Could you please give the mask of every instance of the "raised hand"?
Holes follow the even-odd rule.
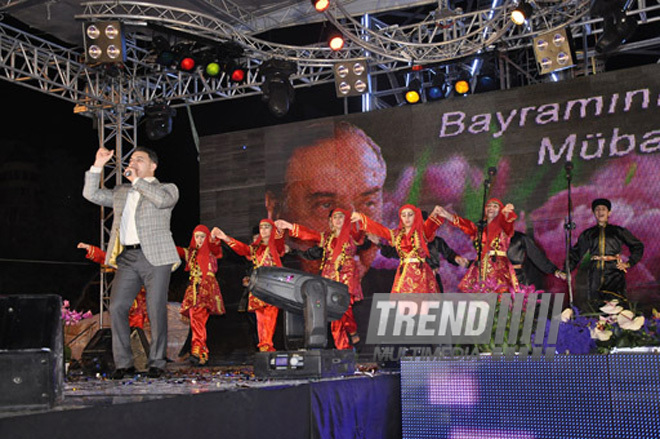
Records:
[[[510,203],[507,203],[502,210],[503,215],[504,214],[507,214],[513,211],[514,211],[514,205]]]
[[[275,225],[278,229],[283,230],[291,230],[293,229],[293,225],[290,223],[284,220],[283,220],[280,219],[275,221]]]
[[[86,249],[84,250],[89,251],[91,247],[91,245],[83,242],[79,242],[77,245],[77,248],[82,249]]]
[[[101,147],[97,150],[94,165],[96,167],[102,167],[111,159],[114,154],[114,151],[112,150],[107,149],[103,147]]]
[[[352,212],[351,217],[351,221],[352,223],[359,222],[360,220],[360,213],[356,212]]]
[[[227,239],[227,235],[220,229],[218,227],[214,227],[211,231],[211,237],[216,240],[221,239],[221,240],[225,240]]]
[[[432,215],[439,216],[451,221],[454,217],[454,215],[447,211],[444,207],[437,205],[436,205],[432,211]]]

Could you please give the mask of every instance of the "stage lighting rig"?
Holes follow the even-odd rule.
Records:
[[[165,102],[156,102],[144,108],[145,120],[145,128],[148,139],[153,140],[158,140],[170,134],[172,130],[172,117],[176,115],[176,110],[171,108]]]
[[[415,104],[419,102],[421,98],[421,88],[422,90],[421,81],[417,78],[415,78],[410,81],[407,89],[405,95],[405,99],[407,103],[411,104]]]
[[[126,45],[121,23],[118,21],[110,21],[106,22],[88,22],[83,24],[83,29],[85,49],[85,62],[88,64],[103,63],[113,63],[124,62],[126,59]]]
[[[595,48],[598,53],[608,53],[615,49],[631,37],[637,29],[638,25],[636,18],[627,16],[625,12],[630,2],[619,0],[595,0],[591,8],[592,15],[601,16],[603,19],[603,32],[596,44]]]
[[[369,87],[367,59],[357,59],[339,62],[334,64],[333,68],[336,93],[337,97],[358,96],[368,92]]]
[[[449,89],[446,79],[446,75],[443,73],[436,73],[433,78],[430,86],[426,89],[427,98],[432,101],[443,99],[447,96]]]
[[[275,59],[271,59],[263,63],[258,72],[263,76],[264,80],[261,87],[263,93],[262,100],[266,102],[271,113],[277,117],[282,117],[287,114],[294,100],[295,94],[294,89],[289,79],[289,77],[297,71],[297,66],[293,62]]]
[[[523,0],[518,5],[511,13],[511,19],[514,24],[521,26],[527,20],[532,16],[533,12],[532,6],[528,2]]]

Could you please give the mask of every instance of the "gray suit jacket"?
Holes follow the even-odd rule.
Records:
[[[129,191],[133,188],[139,192],[140,196],[135,215],[137,231],[142,251],[149,262],[155,266],[172,264],[174,269],[179,265],[180,261],[170,229],[171,214],[179,196],[178,188],[173,184],[165,184],[155,180],[150,183],[143,179],[139,179],[134,186],[130,184],[121,184],[112,189],[100,187],[101,173],[86,171],[83,192],[83,197],[96,204],[107,207],[113,207],[114,215],[111,234],[106,253],[106,265],[117,267],[114,260],[121,251],[119,240],[119,230],[123,211]]]

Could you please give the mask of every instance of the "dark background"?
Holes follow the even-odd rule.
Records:
[[[98,288],[91,284],[98,280],[98,266],[86,260],[84,251],[75,247],[80,240],[98,246],[100,239],[100,209],[82,197],[83,175],[93,162],[98,145],[98,133],[91,118],[73,114],[73,103],[5,81],[0,81],[0,93],[4,107],[0,142],[0,294],[58,293],[71,302],[74,308],[98,310]],[[177,184],[180,191],[180,198],[172,216],[172,231],[177,245],[186,246],[190,241],[192,231],[199,222],[199,161],[188,110],[184,107],[177,109],[171,134],[157,141],[149,141],[143,131],[143,120],[138,127],[138,144],[153,148],[159,155],[161,161],[156,175],[160,180]],[[281,119],[272,116],[259,97],[204,104],[190,107],[195,130],[201,136],[333,115],[343,113],[343,102],[334,97],[334,84],[324,86],[297,90],[296,100],[289,113]],[[182,300],[187,274],[180,269],[174,272],[170,300]]]

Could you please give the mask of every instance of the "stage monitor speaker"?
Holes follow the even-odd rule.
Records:
[[[256,377],[263,378],[297,379],[302,378],[323,378],[353,375],[355,371],[356,355],[353,350],[322,349],[324,350],[308,350],[265,352],[256,352],[254,364],[254,373]]]
[[[92,375],[109,373],[113,371],[115,367],[112,352],[112,333],[111,328],[100,328],[94,335],[85,347],[81,355],[81,363],[84,373]],[[149,351],[149,344],[143,329],[139,328],[132,328],[130,341],[134,359],[134,366],[137,371],[146,371]]]
[[[63,394],[64,369],[63,356],[63,341],[61,317],[62,301],[60,295],[44,294],[42,295],[12,295],[0,296],[0,406],[12,409],[22,409],[51,407],[62,400]]]

